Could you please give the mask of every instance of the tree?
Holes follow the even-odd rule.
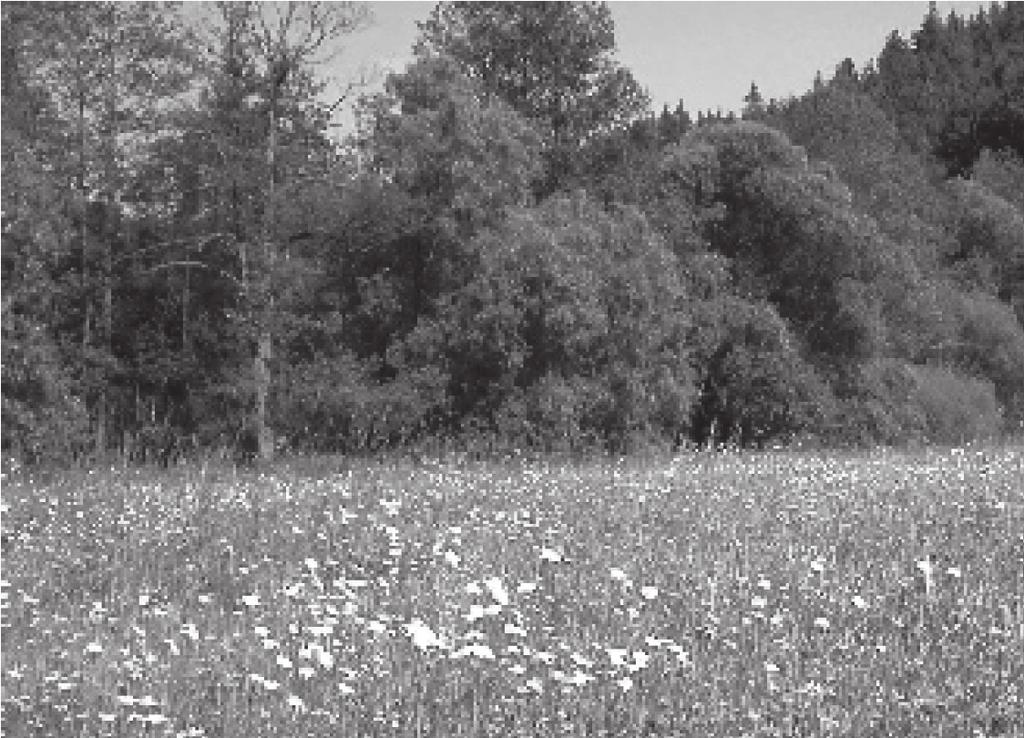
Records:
[[[227,156],[237,172],[238,154],[250,162],[252,149],[262,143],[264,162],[254,168],[262,182],[252,207],[258,215],[259,231],[242,230],[239,215],[238,181],[231,184],[231,198],[242,265],[241,283],[253,329],[253,386],[254,394],[253,429],[260,458],[273,456],[273,435],[268,415],[273,348],[280,324],[277,302],[283,286],[280,273],[292,271],[279,227],[282,185],[296,172],[298,162],[282,161],[281,119],[304,120],[315,129],[326,125],[326,116],[316,112],[318,88],[311,71],[331,51],[330,46],[341,36],[352,31],[367,17],[363,9],[350,3],[331,4],[290,2],[278,5],[222,5],[223,23],[217,40],[223,53],[219,76],[213,77],[212,94],[224,107],[227,116],[243,122],[251,135],[264,137],[261,143],[253,138],[232,141],[231,124],[222,130],[228,136],[220,153]],[[302,141],[293,127],[289,139]]]
[[[763,116],[765,112],[765,107],[763,98],[756,84],[752,80],[750,89],[743,99],[745,104],[742,113],[743,120],[757,120]]]
[[[467,76],[480,82],[484,90],[499,97],[540,129],[548,142],[546,180],[540,194],[554,192],[572,173],[572,153],[593,134],[627,124],[647,108],[646,97],[630,73],[614,61],[615,40],[611,12],[604,3],[438,3],[429,19],[420,25],[421,35],[416,45],[416,55],[440,54],[453,58]]]

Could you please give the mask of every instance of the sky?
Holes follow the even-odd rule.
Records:
[[[673,108],[681,98],[693,118],[698,110],[739,110],[753,80],[766,100],[802,94],[811,86],[817,70],[828,80],[839,62],[849,56],[859,68],[878,54],[891,30],[897,30],[907,39],[919,26],[928,9],[928,2],[837,2],[831,1],[809,2],[609,2],[616,28],[617,58],[647,90],[656,111],[666,104]],[[385,71],[400,71],[411,58],[411,47],[418,33],[416,22],[425,19],[433,6],[433,2],[371,2],[374,20],[370,26],[347,37],[330,72],[339,81],[364,77],[373,89],[381,88]],[[954,8],[960,15],[975,15],[983,3],[975,2],[937,2],[937,7],[943,18]]]

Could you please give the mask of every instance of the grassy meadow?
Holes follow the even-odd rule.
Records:
[[[921,452],[692,454],[658,460],[344,463],[325,459],[250,471],[189,469],[8,474],[2,486],[2,707],[4,736],[285,736],[1024,736],[1024,450],[994,447]]]

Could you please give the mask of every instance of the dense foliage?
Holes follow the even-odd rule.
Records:
[[[927,16],[910,40],[890,36],[875,63],[859,73],[848,59],[800,98],[764,101],[753,83],[741,115],[689,115],[683,105],[654,115],[636,79],[615,60],[614,27],[606,5],[584,3],[440,4],[423,24],[412,63],[360,103],[360,132],[340,143],[328,136],[330,114],[319,75],[336,39],[366,20],[365,8],[347,4],[227,4],[218,8],[106,3],[3,4],[3,450],[30,459],[86,459],[113,452],[144,461],[215,449],[269,456],[276,449],[347,452],[440,443],[489,448],[584,449],[715,442],[760,444],[807,439],[829,444],[959,440],[1020,430],[1024,406],[1024,5],[996,5],[972,18]]]

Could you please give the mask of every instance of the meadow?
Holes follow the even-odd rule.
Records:
[[[2,715],[6,736],[556,736],[1024,736],[1024,450],[991,447],[908,452],[691,454],[659,459],[379,462],[362,464],[323,459],[248,471],[192,468],[7,474],[2,486]]]

